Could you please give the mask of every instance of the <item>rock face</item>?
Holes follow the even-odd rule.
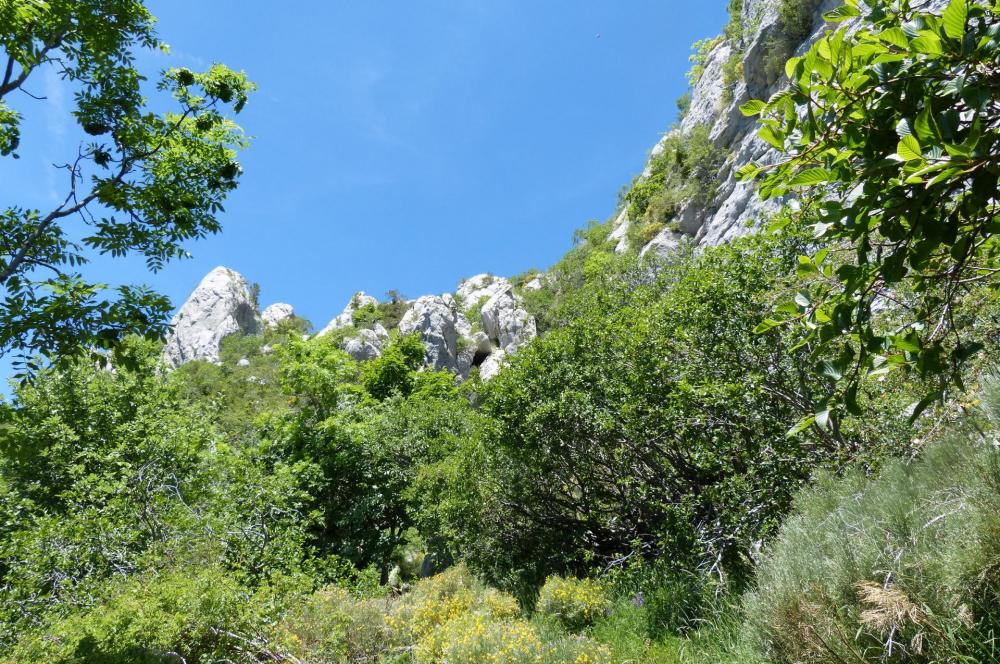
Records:
[[[270,328],[276,327],[281,323],[294,317],[294,309],[290,304],[282,303],[276,303],[269,306],[262,312],[261,317],[263,324]]]
[[[777,151],[757,136],[756,118],[745,118],[738,108],[751,98],[767,99],[784,86],[783,77],[772,81],[765,66],[769,42],[780,29],[778,18],[779,0],[744,0],[742,4],[742,26],[749,26],[741,44],[732,44],[723,40],[709,54],[703,73],[690,92],[690,106],[674,132],[688,132],[698,126],[708,126],[713,143],[729,151],[730,156],[720,175],[718,192],[714,199],[701,207],[688,205],[677,218],[680,232],[666,228],[642,249],[668,255],[685,237],[701,245],[716,245],[733,239],[750,231],[779,208],[783,201],[775,200],[762,201],[757,195],[755,183],[736,181],[735,172],[750,160],[763,165],[775,163],[781,156]],[[796,54],[802,54],[826,29],[822,14],[841,4],[843,0],[822,0],[814,14],[813,33],[797,49]],[[741,63],[742,77],[729,92],[725,90],[723,68],[735,49],[742,53]],[[617,242],[616,251],[622,253],[628,249],[627,231],[629,220],[624,210],[615,221],[611,238]],[[650,151],[650,162],[662,152],[665,138]],[[931,6],[943,7],[947,0],[933,0]],[[649,175],[649,163],[643,174]]]
[[[361,329],[356,337],[346,340],[342,346],[343,350],[352,356],[355,360],[362,361],[373,359],[380,356],[382,348],[390,339],[389,333],[380,323],[376,323],[371,329]]]
[[[354,294],[342,312],[328,323],[316,336],[323,336],[337,329],[353,326],[353,315],[355,311],[367,305],[377,305],[379,300],[361,291]]]
[[[537,291],[543,289],[543,279],[544,275],[538,275],[523,285],[523,291]]]
[[[461,282],[455,296],[467,309],[475,306],[484,299],[488,299],[497,293],[510,287],[508,280],[488,274],[480,274]]]
[[[493,295],[481,309],[481,321],[483,329],[493,344],[505,352],[510,352],[536,337],[536,326],[535,321],[524,307],[520,299],[515,294],[512,287],[508,287]]]
[[[172,321],[172,331],[168,338],[164,351],[164,360],[171,369],[193,360],[218,361],[220,345],[223,338],[234,333],[254,334],[260,330],[261,318],[247,282],[238,272],[219,266],[205,276],[186,301]]]
[[[448,370],[466,376],[475,358],[469,356],[467,344],[460,344],[460,339],[468,339],[471,334],[471,325],[458,308],[453,297],[449,295],[441,296],[430,295],[418,298],[400,322],[399,329],[403,335],[419,333],[424,344],[426,355],[426,365],[435,370]]]

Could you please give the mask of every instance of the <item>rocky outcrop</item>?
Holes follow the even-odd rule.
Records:
[[[219,266],[206,275],[185,302],[171,323],[172,329],[164,349],[164,359],[168,367],[175,368],[187,362],[198,360],[218,362],[221,342],[226,336],[237,333],[253,334],[258,332],[261,326],[261,318],[247,282],[242,275],[230,269]]]
[[[541,274],[528,281],[523,285],[523,290],[527,292],[537,291],[542,289],[544,285],[543,280],[545,274]]]
[[[349,327],[353,325],[353,316],[354,312],[363,307],[369,305],[377,305],[379,300],[361,291],[354,294],[342,312],[329,322],[316,336],[323,336],[328,334],[334,330]]]
[[[267,307],[261,314],[261,319],[264,325],[269,328],[274,328],[283,322],[291,319],[295,316],[294,309],[290,304],[282,303],[276,303]]]
[[[522,301],[515,294],[510,286],[494,295],[483,305],[480,316],[483,330],[495,346],[506,352],[511,352],[536,336],[536,325],[534,319],[525,308]]]
[[[356,360],[365,361],[379,357],[384,346],[390,339],[389,333],[380,323],[376,323],[371,329],[361,329],[356,336],[345,341],[342,345],[343,350]]]
[[[762,201],[757,195],[755,183],[737,181],[735,172],[750,161],[765,165],[773,163],[781,157],[776,150],[757,136],[757,119],[744,117],[738,108],[751,98],[767,99],[783,86],[783,77],[773,79],[766,66],[769,43],[779,31],[778,12],[780,0],[743,0],[741,22],[746,31],[742,44],[733,44],[723,40],[712,50],[704,64],[704,72],[690,91],[690,104],[683,118],[671,132],[689,132],[697,126],[708,126],[713,143],[727,150],[730,156],[720,174],[717,195],[702,206],[687,205],[669,228],[661,232],[641,250],[669,254],[686,238],[700,245],[717,245],[749,232],[779,208],[783,201],[777,200]],[[799,45],[796,53],[803,53],[826,27],[821,15],[843,2],[836,0],[823,0],[815,13],[812,35]],[[617,241],[616,249],[620,254],[629,248],[627,239],[628,216],[623,210],[613,225],[612,239]],[[728,91],[725,86],[724,66],[731,57],[740,57],[741,79]],[[643,175],[649,175],[649,164],[662,152],[666,137],[652,149]]]
[[[437,370],[448,370],[463,376],[467,375],[473,363],[474,353],[470,356],[468,340],[462,344],[461,339],[469,340],[472,332],[471,325],[457,306],[452,295],[436,296],[430,295],[418,298],[400,322],[399,327],[400,332],[405,335],[416,333],[420,335],[425,347],[425,362],[428,367]]]
[[[461,282],[455,294],[455,298],[467,309],[477,306],[481,302],[510,287],[510,283],[507,279],[484,273],[472,277]]]

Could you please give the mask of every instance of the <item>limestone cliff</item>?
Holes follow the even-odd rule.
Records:
[[[842,2],[838,0],[797,0],[798,20],[794,30],[786,23],[789,0],[744,0],[733,3],[737,12],[729,29],[704,54],[700,76],[693,82],[686,113],[653,149],[639,182],[650,177],[653,165],[671,139],[685,136],[702,127],[713,147],[726,155],[709,194],[681,202],[672,218],[652,238],[646,237],[642,252],[668,253],[685,240],[708,246],[718,244],[750,231],[780,205],[782,201],[762,201],[755,193],[754,183],[737,181],[734,173],[750,160],[762,164],[773,163],[780,155],[757,135],[755,119],[744,117],[738,108],[750,98],[768,98],[782,88],[784,77],[775,71],[775,48],[781,48],[780,58],[804,51],[826,28],[822,15]],[[425,366],[451,371],[464,378],[476,366],[484,378],[493,377],[508,357],[536,336],[536,323],[508,280],[483,273],[461,282],[454,293],[423,296],[406,303],[406,310],[395,327],[401,334],[419,334],[426,348]],[[171,368],[195,359],[217,361],[221,339],[230,333],[253,333],[262,325],[273,326],[294,315],[290,304],[271,305],[261,317],[242,276],[225,268],[216,268],[202,282],[177,314],[164,356]],[[378,357],[394,331],[382,325],[379,312],[385,304],[360,291],[318,334],[339,333],[342,347],[359,361]],[[627,206],[613,220],[611,236],[619,253],[631,249],[630,219]],[[544,274],[523,285],[526,292],[546,287]],[[931,0],[938,7],[945,0]]]

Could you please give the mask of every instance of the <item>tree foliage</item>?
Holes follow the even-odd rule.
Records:
[[[244,75],[217,63],[204,73],[178,67],[164,72],[154,91],[144,89],[145,77],[136,67],[136,50],[160,47],[154,28],[154,18],[139,0],[69,0],[35,1],[3,0],[0,4],[0,69],[0,154],[17,158],[22,113],[14,108],[24,97],[15,95],[39,72],[53,72],[73,93],[75,105],[72,114],[83,133],[78,149],[60,166],[67,184],[63,201],[49,211],[12,206],[0,211],[0,354],[17,353],[28,370],[36,366],[32,356],[40,352],[51,359],[69,357],[86,346],[109,349],[131,332],[156,337],[162,333],[170,303],[144,286],[122,285],[113,289],[86,279],[79,270],[94,254],[142,256],[150,270],[158,270],[170,259],[186,256],[184,243],[220,231],[219,214],[227,194],[237,186],[241,168],[235,157],[247,144],[240,128],[226,117],[226,110],[241,111],[253,86]],[[171,100],[161,111],[146,96],[153,92],[157,102]]]
[[[508,368],[481,389],[482,408],[489,419],[479,437],[465,446],[449,470],[455,493],[442,501],[467,560],[494,582],[533,585],[552,573],[585,573],[635,555],[650,557],[669,551],[672,560],[691,569],[703,565],[738,576],[747,570],[739,553],[772,530],[788,506],[792,491],[818,464],[839,463],[888,442],[882,438],[897,436],[889,427],[871,436],[855,425],[811,426],[798,437],[787,437],[788,424],[809,411],[830,380],[812,376],[803,350],[779,335],[763,336],[752,333],[773,305],[775,294],[793,285],[795,257],[804,245],[799,240],[756,237],[661,266],[652,278],[648,266],[634,268],[648,279],[644,285],[620,281],[617,289],[593,292],[588,311],[519,352]]]
[[[825,16],[829,21],[861,20],[859,29],[843,27],[820,38],[803,57],[789,59],[786,69],[791,86],[766,102],[755,100],[743,105],[744,114],[761,116],[760,136],[789,157],[773,167],[745,166],[743,177],[762,176],[760,192],[763,197],[802,194],[819,217],[815,225],[816,250],[800,259],[800,271],[812,279],[763,329],[786,323],[800,324],[801,341],[843,384],[831,403],[855,410],[859,380],[906,368],[936,383],[913,410],[914,416],[954,385],[961,386],[964,363],[988,341],[983,328],[972,323],[967,307],[976,305],[984,288],[995,289],[998,268],[997,216],[1000,120],[994,89],[1000,66],[1000,14],[991,2],[952,0],[940,15],[905,0],[850,0]]]

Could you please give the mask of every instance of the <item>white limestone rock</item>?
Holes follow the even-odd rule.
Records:
[[[399,324],[399,331],[404,335],[419,333],[425,347],[425,366],[435,370],[447,370],[466,377],[473,358],[461,352],[459,339],[471,335],[471,325],[457,307],[454,298],[450,295],[439,296],[430,295],[417,298]]]
[[[615,253],[622,254],[628,251],[629,245],[627,234],[629,226],[629,221],[627,208],[621,210],[613,225],[614,227],[609,236],[609,240],[616,241]]]
[[[488,381],[495,377],[501,369],[507,357],[506,352],[501,349],[498,349],[487,357],[479,367],[479,376],[484,381]]]
[[[509,287],[493,295],[483,306],[481,312],[481,321],[483,329],[495,346],[507,352],[511,352],[534,338],[537,333],[535,320],[524,307],[520,298]]]
[[[168,367],[175,368],[193,360],[219,361],[219,352],[222,339],[235,333],[254,334],[259,331],[261,324],[260,315],[245,277],[232,270],[219,266],[206,275],[185,302],[171,322],[172,329],[164,349],[164,359]]]
[[[537,291],[542,289],[544,285],[543,280],[544,275],[538,275],[523,285],[523,290],[529,292]]]
[[[376,323],[371,329],[361,329],[356,337],[346,340],[341,348],[357,361],[367,361],[380,356],[383,347],[389,340],[389,333],[380,323]]]
[[[507,279],[483,273],[462,281],[455,295],[466,309],[474,307],[484,298],[488,299],[497,293],[507,288],[511,285]]]
[[[263,324],[269,328],[275,328],[281,323],[294,317],[295,314],[292,305],[285,303],[276,303],[269,306],[262,312],[261,317]]]
[[[660,256],[666,256],[677,250],[685,236],[681,233],[673,231],[669,229],[663,229],[641,250],[640,255],[644,256],[651,251]]]
[[[352,326],[354,312],[363,307],[369,305],[377,305],[379,300],[361,291],[353,295],[351,299],[340,314],[330,321],[316,336],[323,336],[328,334],[334,330]]]

